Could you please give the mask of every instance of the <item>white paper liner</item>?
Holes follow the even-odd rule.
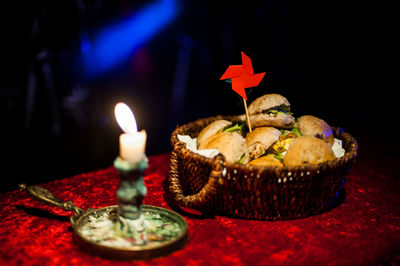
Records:
[[[345,152],[345,151],[342,146],[342,141],[338,139],[335,138],[334,141],[334,145],[333,143],[332,149],[336,157],[336,158],[340,158],[340,157],[344,156]]]
[[[216,156],[219,152],[217,149],[208,149],[198,150],[197,147],[197,138],[193,138],[193,140],[190,136],[186,135],[177,135],[179,141],[183,142],[186,144],[186,148],[192,151],[208,158],[212,158]]]

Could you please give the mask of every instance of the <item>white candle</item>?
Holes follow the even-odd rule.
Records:
[[[145,148],[146,140],[147,136],[145,131],[143,130],[139,132],[137,130],[137,126],[135,118],[132,111],[126,104],[122,103],[118,103],[115,107],[114,111],[116,119],[118,123],[121,128],[125,133],[120,135],[119,140],[120,158],[131,163],[136,163],[140,161],[144,158],[145,154]]]

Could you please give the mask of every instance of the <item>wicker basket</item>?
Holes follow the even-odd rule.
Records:
[[[358,146],[356,140],[349,134],[338,128],[333,128],[335,137],[342,140],[343,146],[346,152],[343,157],[316,165],[310,165],[291,167],[258,167],[227,162],[221,153],[213,158],[206,158],[187,149],[185,144],[178,140],[177,135],[190,135],[193,139],[208,124],[218,119],[224,119],[232,121],[239,121],[238,117],[216,116],[192,122],[179,127],[172,133],[171,142],[173,149],[171,156],[169,178],[169,189],[178,204],[205,212],[221,215],[254,219],[280,220],[302,218],[324,212],[343,202],[345,198],[345,178],[357,154]]]

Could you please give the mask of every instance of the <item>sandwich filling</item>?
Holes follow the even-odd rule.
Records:
[[[280,160],[283,161],[283,159],[289,147],[293,140],[301,136],[300,132],[298,131],[297,127],[294,127],[291,131],[285,130],[281,130],[281,134],[277,142],[269,148],[269,153],[275,154],[275,158]]]
[[[293,114],[290,110],[290,106],[284,105],[286,104],[281,104],[281,105],[271,108],[263,110],[262,112],[263,114],[272,115],[282,114],[287,115],[293,115]]]
[[[236,123],[232,125],[230,125],[228,126],[223,129],[223,132],[233,132],[237,131],[244,132],[247,128],[248,127],[244,123],[238,122],[240,123]]]

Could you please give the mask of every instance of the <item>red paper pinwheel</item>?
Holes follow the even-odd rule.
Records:
[[[254,74],[251,59],[241,51],[242,61],[242,65],[230,65],[220,79],[221,80],[227,79],[231,79],[232,87],[233,90],[246,100],[247,100],[245,89],[246,88],[254,87],[258,85],[261,81],[266,73],[267,72],[256,74]]]

